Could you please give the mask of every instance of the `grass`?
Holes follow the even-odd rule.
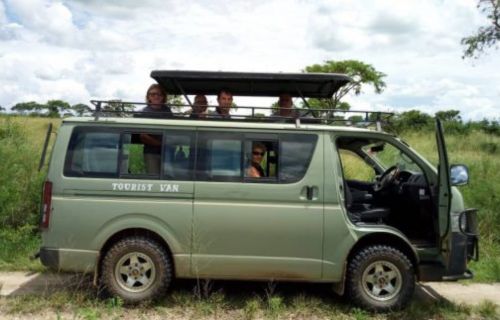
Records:
[[[148,304],[131,307],[126,306],[119,300],[100,296],[95,289],[72,287],[44,296],[27,295],[0,300],[0,313],[7,317],[12,316],[47,315],[47,318],[80,319],[150,319],[154,318],[195,319],[388,319],[392,320],[407,319],[499,319],[500,315],[498,307],[491,302],[485,301],[477,306],[468,306],[442,301],[432,302],[414,300],[405,310],[382,314],[376,314],[352,307],[348,302],[333,294],[330,287],[326,285],[281,283],[276,286],[274,292],[270,295],[267,283],[243,282],[215,282],[211,291],[204,297],[192,293],[198,291],[196,281],[178,281],[168,295]]]
[[[20,270],[39,271],[43,271],[46,269],[40,263],[38,259],[30,259],[39,249],[40,245],[40,236],[34,231],[32,226],[28,225],[25,225],[16,229],[0,229],[0,271]]]

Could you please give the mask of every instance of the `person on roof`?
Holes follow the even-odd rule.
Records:
[[[140,115],[144,117],[161,118],[171,118],[173,115],[171,109],[166,105],[167,99],[167,94],[165,90],[158,84],[152,84],[148,89],[146,95],[146,101],[147,105],[142,110],[143,114]]]
[[[218,94],[217,97],[218,107],[216,107],[216,111],[215,115],[219,118],[225,119],[229,119],[231,118],[230,111],[233,101],[233,96],[231,92],[229,90],[225,89],[221,89]]]
[[[207,116],[207,112],[208,104],[206,96],[200,94],[195,96],[194,101],[192,108],[192,111],[189,117],[191,119],[199,119],[206,118]]]
[[[293,104],[292,97],[289,93],[284,93],[279,96],[278,105],[278,109],[275,115],[277,116],[284,117],[296,117],[298,116],[298,112],[293,108]]]
[[[270,116],[278,122],[292,122],[294,118],[300,117],[300,111],[293,107],[292,96],[288,93],[283,93],[279,95],[278,103],[277,101],[278,106],[277,110]]]

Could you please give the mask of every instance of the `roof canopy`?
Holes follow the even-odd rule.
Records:
[[[215,95],[223,88],[228,90],[237,96],[278,96],[283,93],[288,93],[294,96],[301,96],[315,98],[330,98],[342,86],[351,81],[351,78],[343,74],[321,73],[261,73],[227,72],[187,71],[160,70],[151,72],[151,77],[155,79],[169,94],[181,95],[182,94],[200,94]]]

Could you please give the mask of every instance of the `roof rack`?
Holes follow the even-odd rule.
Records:
[[[237,106],[238,111],[245,111],[245,114],[231,114],[230,118],[226,118],[214,112],[209,112],[206,118],[197,118],[196,120],[203,121],[212,120],[219,121],[254,122],[281,123],[295,123],[298,128],[302,124],[319,124],[367,127],[374,124],[377,131],[382,131],[382,125],[388,123],[394,113],[377,111],[355,110],[327,109],[292,109],[294,115],[286,116],[281,116],[275,113],[276,109],[269,107],[243,106]],[[172,119],[181,120],[193,120],[190,116],[191,105],[183,104],[164,104],[172,110],[172,112],[153,112],[137,111],[133,110],[136,106],[148,104],[143,102],[131,102],[112,100],[90,100],[96,108],[92,111],[92,115],[96,121],[103,117],[131,117]],[[218,106],[209,105],[207,110],[214,110]]]
[[[151,72],[151,77],[157,81],[169,94],[178,95],[183,95],[188,104],[166,104],[173,112],[146,112],[132,110],[138,105],[147,105],[146,103],[96,100],[90,101],[95,107],[93,114],[96,121],[102,116],[168,118],[183,119],[192,119],[188,115],[193,106],[187,94],[217,95],[221,90],[229,91],[236,96],[269,97],[276,97],[286,93],[293,97],[300,97],[306,109],[294,109],[289,116],[282,116],[275,113],[276,110],[271,107],[237,106],[238,114],[232,114],[229,119],[214,112],[208,114],[206,120],[262,122],[295,123],[298,128],[303,123],[350,125],[367,127],[374,123],[377,130],[382,131],[382,124],[386,123],[393,114],[388,112],[361,111],[334,109],[317,109],[310,106],[306,98],[321,99],[327,100],[329,107],[334,105],[332,98],[343,86],[352,81],[350,77],[344,74],[326,73],[270,73],[203,71],[167,70],[157,70]],[[208,110],[213,111],[217,106],[208,105]]]

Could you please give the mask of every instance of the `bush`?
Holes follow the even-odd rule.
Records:
[[[11,269],[20,270],[26,269],[33,270],[39,270],[41,267],[38,260],[30,260],[30,258],[38,249],[40,245],[40,236],[36,232],[36,228],[31,225],[26,225],[16,228],[8,228],[0,229],[0,270],[13,270]]]
[[[8,118],[1,119],[3,123],[0,128],[0,228],[13,227],[15,228],[26,224],[35,225],[37,221],[40,196],[40,189],[43,175],[37,171],[38,156],[41,152],[28,139],[24,127]]]
[[[385,130],[399,134],[402,132],[409,130],[421,130],[428,129],[432,128],[433,124],[433,118],[429,115],[425,113],[421,112],[417,110],[410,110],[405,112],[396,114],[395,117],[391,118],[390,123]]]

